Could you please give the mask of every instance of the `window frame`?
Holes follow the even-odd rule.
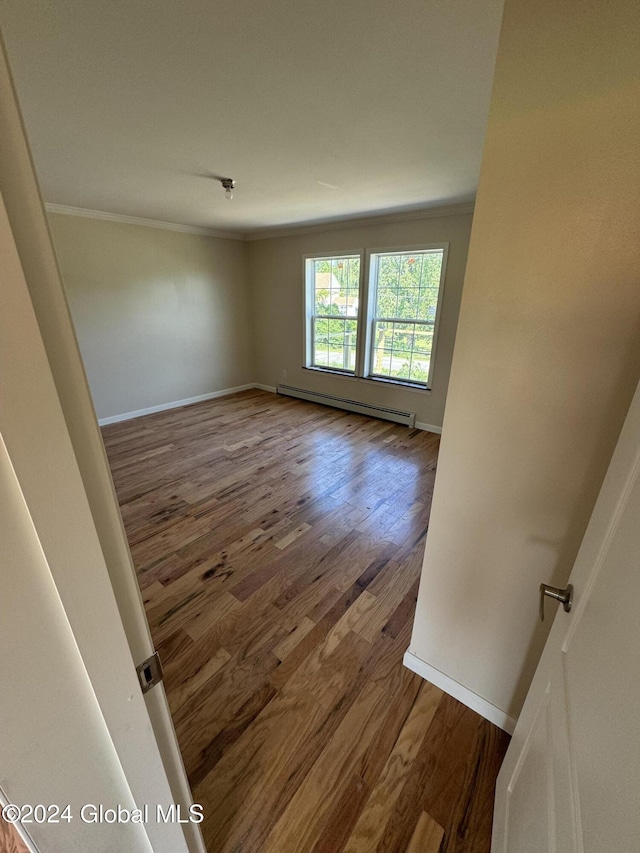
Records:
[[[304,368],[354,378],[359,376],[358,371],[360,344],[362,337],[362,317],[361,310],[363,290],[364,262],[365,258],[362,249],[350,251],[326,252],[303,255],[304,293]],[[315,308],[315,284],[312,273],[314,262],[320,260],[345,260],[357,257],[360,267],[358,285],[358,314],[354,317],[344,316],[344,319],[357,320],[355,367],[353,371],[345,368],[317,365],[313,364],[314,348],[314,324],[316,319],[325,319],[324,315],[316,315]],[[341,319],[340,317],[327,315],[326,319]]]
[[[303,348],[305,369],[361,381],[368,381],[398,386],[410,390],[430,393],[432,388],[440,323],[446,278],[449,242],[440,242],[364,249],[318,252],[303,255],[304,294],[303,305],[303,325],[304,333]],[[425,382],[376,375],[372,370],[374,354],[372,345],[374,325],[376,321],[375,310],[377,287],[376,277],[378,258],[384,255],[406,253],[421,253],[430,251],[442,251],[442,260],[435,317],[432,324],[426,321],[423,325],[432,326],[433,334],[428,377]],[[358,313],[356,317],[357,325],[355,370],[313,364],[314,345],[315,289],[313,275],[313,262],[319,260],[347,259],[358,258],[360,262]],[[396,322],[416,322],[400,318]]]
[[[419,244],[397,247],[367,249],[365,262],[366,272],[364,302],[366,309],[365,335],[363,335],[363,353],[362,372],[358,374],[362,378],[405,386],[421,390],[431,391],[435,366],[439,326],[445,285],[449,242],[428,244]],[[417,320],[405,320],[405,318],[376,318],[375,306],[377,295],[377,274],[379,257],[383,255],[442,252],[442,261],[438,286],[438,299],[433,323]],[[396,322],[418,323],[432,328],[433,333],[428,375],[425,382],[378,375],[373,372],[374,349],[373,345],[375,323],[381,319]]]

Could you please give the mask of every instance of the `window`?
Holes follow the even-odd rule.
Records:
[[[445,271],[446,244],[422,248],[369,252],[366,263],[366,276],[361,276],[362,253],[308,258],[306,262],[306,367],[334,371],[374,380],[401,383],[428,389],[432,380],[438,317]]]
[[[376,253],[372,254],[370,264],[371,317],[370,350],[368,375],[428,386],[431,375],[434,335],[439,303],[444,254],[444,247],[426,250]]]
[[[358,332],[358,309],[360,298],[360,274],[361,260],[359,255],[349,255],[342,257],[315,258],[307,260],[307,307],[308,315],[307,366],[334,370],[354,374],[356,367]]]

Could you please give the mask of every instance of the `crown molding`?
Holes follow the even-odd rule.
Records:
[[[183,233],[197,234],[203,236],[218,237],[226,239],[243,240],[245,236],[237,232],[219,230],[143,218],[95,210],[50,203],[46,203],[45,208],[48,213],[52,213],[108,221],[163,229]]]
[[[281,227],[266,227],[243,233],[239,232],[219,230],[143,218],[89,209],[49,203],[44,204],[47,212],[52,213],[164,229],[178,232],[243,241],[253,241],[341,230],[351,228],[389,224],[398,222],[473,214],[475,204],[471,201],[457,204],[416,208],[409,210],[329,220],[319,222]]]
[[[302,225],[294,225],[283,227],[267,227],[243,234],[242,240],[250,241],[302,235],[313,233],[325,232],[365,226],[391,224],[397,222],[472,214],[474,210],[474,201],[464,203],[438,206],[434,206],[402,211],[330,220]]]

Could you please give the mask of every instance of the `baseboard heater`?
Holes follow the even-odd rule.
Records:
[[[290,396],[317,403],[402,424],[411,427],[415,425],[415,413],[407,412],[363,403],[331,395],[309,391],[285,385],[278,385],[276,390],[278,394]]]

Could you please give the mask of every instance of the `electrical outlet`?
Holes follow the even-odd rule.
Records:
[[[286,380],[287,378],[287,369],[283,369],[282,372],[282,379]]]

